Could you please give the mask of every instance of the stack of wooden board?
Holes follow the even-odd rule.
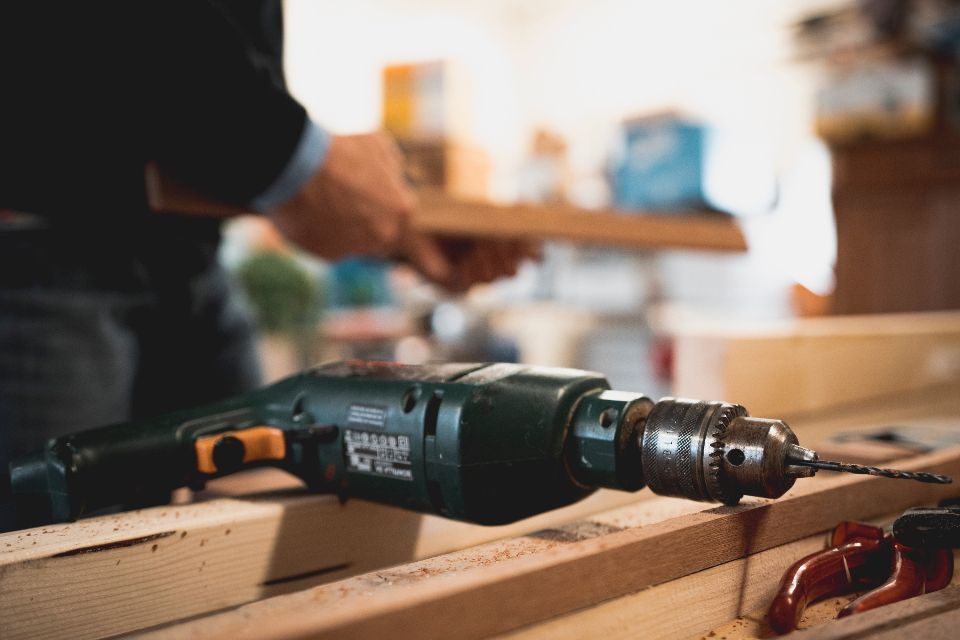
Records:
[[[481,637],[505,633],[521,637],[689,637],[716,632],[747,637],[764,631],[758,621],[785,569],[798,558],[823,546],[823,533],[843,519],[885,519],[910,506],[957,494],[956,488],[859,476],[822,475],[802,482],[778,501],[750,500],[737,507],[721,507],[653,496],[645,491],[633,495],[603,492],[577,505],[503,528],[482,528],[355,501],[342,505],[334,499],[289,490],[158,508],[0,535],[0,638],[105,637],[139,631],[154,638],[333,637]],[[891,393],[801,416],[792,423],[807,445],[839,429],[858,430],[893,424],[929,424],[960,429],[960,383],[938,380],[924,388]],[[901,466],[960,476],[960,449],[948,449],[903,461]],[[957,602],[957,590],[949,590],[931,605],[919,604],[923,624],[942,626],[950,615],[942,602]],[[825,634],[840,626],[832,623],[818,628]],[[897,621],[920,620],[913,613]]]

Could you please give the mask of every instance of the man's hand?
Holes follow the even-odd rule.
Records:
[[[358,254],[388,257],[395,252],[409,225],[409,218],[417,205],[416,196],[404,180],[401,154],[390,137],[381,133],[347,136],[332,136],[325,162],[298,195],[271,213],[271,218],[282,233],[299,246],[324,258],[335,259]]]
[[[404,179],[402,155],[389,135],[381,133],[348,136],[333,136],[324,164],[299,194],[271,213],[271,218],[282,233],[295,244],[323,258],[335,259],[353,255],[365,255],[405,259],[428,278],[451,290],[464,290],[475,284],[515,274],[520,260],[536,256],[536,249],[524,242],[493,240],[442,240],[416,230],[410,222],[417,205],[416,196]]]

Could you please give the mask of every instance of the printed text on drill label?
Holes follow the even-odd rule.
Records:
[[[344,433],[344,445],[347,467],[349,471],[413,481],[412,464],[410,459],[411,445],[409,436],[351,429],[346,429]]]
[[[351,404],[348,410],[347,421],[348,426],[384,428],[386,424],[387,408],[382,406],[365,404]]]

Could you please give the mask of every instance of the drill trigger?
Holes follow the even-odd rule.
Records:
[[[205,474],[227,473],[238,470],[244,465],[258,461],[271,460],[283,460],[286,456],[286,441],[283,429],[267,426],[257,426],[249,428],[223,432],[197,438],[194,444],[198,471]]]

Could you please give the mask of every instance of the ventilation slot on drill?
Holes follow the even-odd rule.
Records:
[[[424,417],[424,432],[426,436],[435,436],[437,431],[439,412],[443,397],[442,391],[435,391],[428,401]]]
[[[429,498],[434,507],[439,513],[444,514],[448,513],[448,511],[444,501],[440,484],[438,481],[431,480],[427,482],[427,489]]]

